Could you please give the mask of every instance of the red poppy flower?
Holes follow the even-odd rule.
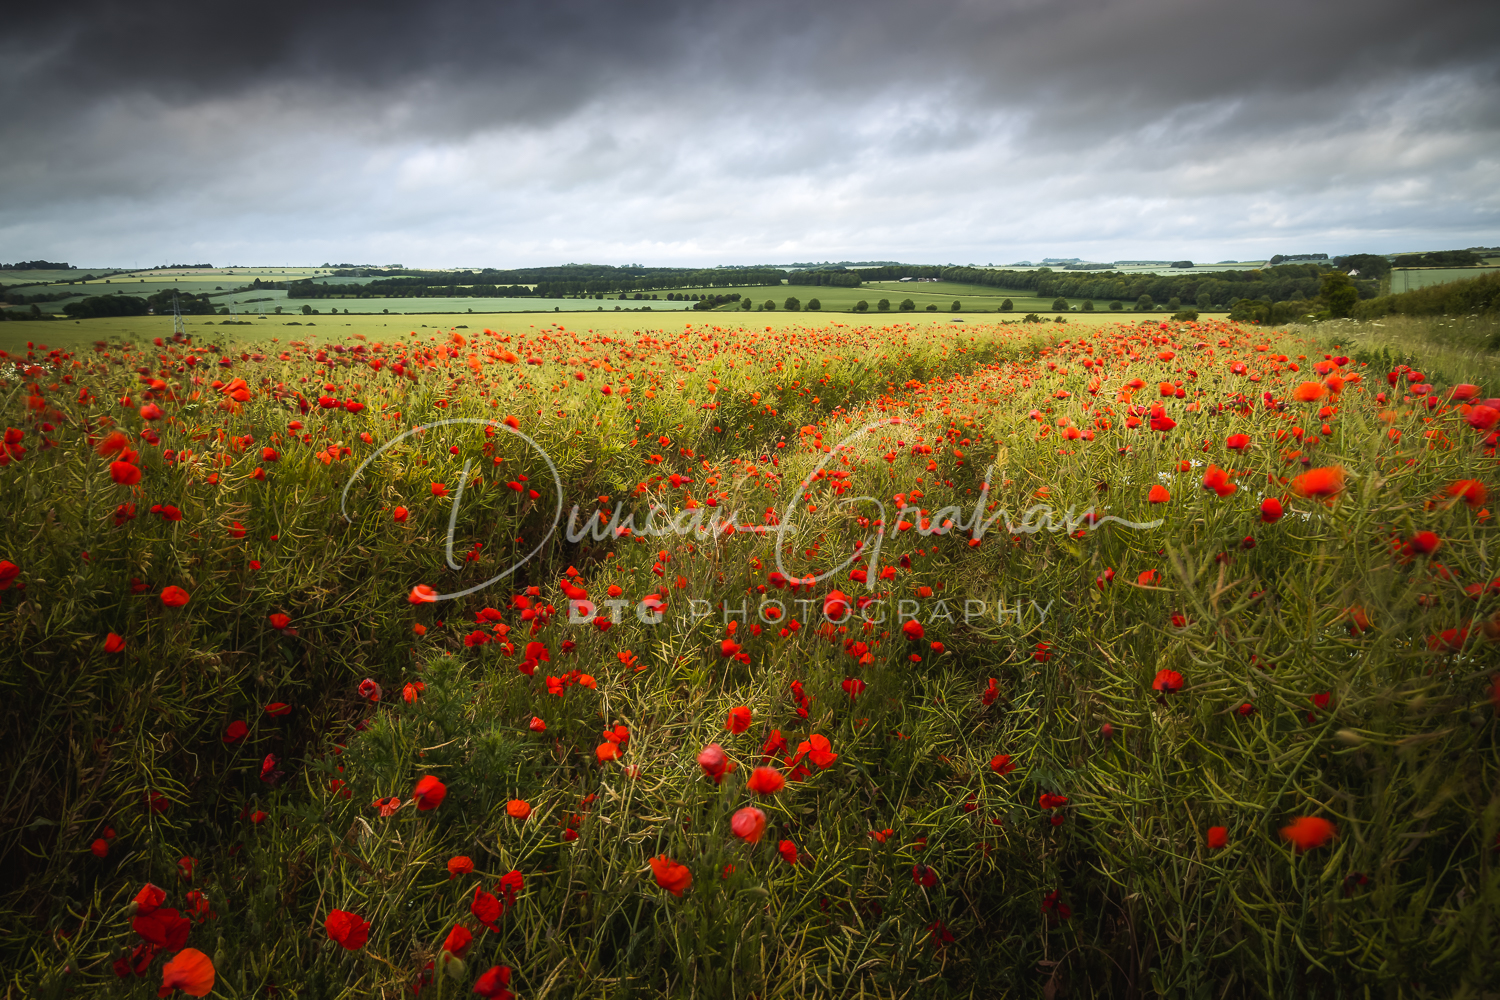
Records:
[[[374,703],[378,703],[382,694],[382,690],[379,684],[370,678],[365,678],[359,685],[357,690],[360,697]]]
[[[680,898],[685,890],[690,887],[692,880],[691,872],[684,866],[662,855],[657,857],[650,858],[649,862],[658,885]]]
[[[265,706],[266,714],[276,717],[284,716],[288,714],[292,711],[292,706],[286,703],[278,702],[274,702]]]
[[[407,521],[409,514],[408,509],[403,506],[396,506],[392,511],[393,520],[398,523],[403,523]]]
[[[109,632],[106,638],[103,647],[105,652],[113,654],[122,651],[126,645],[125,639],[114,632]]]
[[[1170,501],[1171,497],[1169,492],[1166,488],[1159,484],[1155,484],[1150,489],[1148,493],[1148,502],[1153,504],[1166,503]]]
[[[518,799],[513,799],[508,802],[506,808],[508,815],[512,818],[523,821],[529,817],[532,811],[530,804],[524,800]]]
[[[110,467],[110,474],[112,481],[119,485],[133,486],[140,483],[142,476],[141,468],[130,463],[119,461],[112,461]]]
[[[1265,498],[1260,507],[1260,520],[1264,523],[1274,523],[1284,517],[1284,507],[1278,498]]]
[[[990,763],[990,767],[993,772],[1001,776],[1007,775],[1015,770],[1016,766],[1011,760],[1011,757],[1007,754],[998,754],[991,759]]]
[[[145,913],[138,912],[132,922],[132,929],[143,939],[154,946],[167,950],[181,949],[186,944],[191,928],[191,922],[172,908],[157,908]]]
[[[0,560],[0,590],[7,590],[15,580],[19,574],[20,570],[18,566],[8,560]]]
[[[785,780],[781,773],[774,767],[764,766],[755,768],[746,784],[747,789],[761,795],[769,795],[777,793],[784,788]]]
[[[1163,669],[1156,674],[1152,685],[1154,690],[1164,693],[1174,693],[1181,689],[1184,683],[1182,675],[1176,671]]]
[[[412,794],[419,811],[429,811],[438,807],[446,796],[447,788],[439,779],[434,776],[428,775],[421,778],[416,785]]]
[[[620,759],[620,749],[618,744],[613,742],[605,742],[596,747],[596,757],[599,763],[603,764],[609,761]]]
[[[205,997],[213,989],[215,982],[215,969],[209,957],[197,949],[184,948],[163,966],[163,983],[158,993],[158,997],[165,997],[178,988],[193,997]]]
[[[108,842],[100,837],[92,842],[90,850],[97,858],[103,858],[107,856],[109,847]]]
[[[851,602],[847,595],[834,588],[824,600],[823,609],[824,616],[834,622],[842,621],[851,611]]]
[[[1243,451],[1249,448],[1251,444],[1251,440],[1248,435],[1241,433],[1237,433],[1228,436],[1226,440],[1226,446],[1232,450]]]
[[[1452,497],[1458,497],[1471,507],[1480,507],[1488,500],[1488,493],[1486,485],[1481,480],[1467,479],[1451,483],[1447,488],[1447,494]]]
[[[547,727],[545,721],[538,717],[534,716],[529,724],[529,729],[533,732],[541,733],[546,731]]]
[[[734,835],[749,844],[756,844],[761,838],[767,826],[767,818],[764,812],[754,807],[743,807],[735,812],[731,819],[731,830]]]
[[[925,634],[925,630],[921,624],[914,620],[910,620],[903,623],[901,628],[907,639],[911,641],[918,641],[924,638]]]
[[[733,770],[735,766],[727,757],[719,744],[715,743],[706,746],[697,756],[697,760],[705,775],[713,781],[716,785],[720,783],[725,775]]]
[[[497,966],[492,967],[477,978],[473,989],[474,993],[488,1000],[511,1000],[513,994],[507,989],[512,971],[509,966]]]
[[[273,613],[267,616],[269,623],[275,628],[279,630],[285,630],[290,624],[291,620],[289,616],[282,613]]]
[[[1069,801],[1066,796],[1049,793],[1042,793],[1039,798],[1039,807],[1043,810],[1053,810],[1058,809],[1066,805]]]
[[[468,929],[460,925],[455,925],[450,931],[445,940],[441,950],[459,959],[463,958],[473,939],[472,934]]]
[[[1336,836],[1337,830],[1334,824],[1320,817],[1303,817],[1296,817],[1290,825],[1282,828],[1280,832],[1282,837],[1293,844],[1296,850],[1300,852],[1323,846]]]
[[[1137,581],[1138,585],[1143,586],[1155,586],[1159,584],[1161,579],[1159,571],[1154,569],[1142,571],[1138,576]]]
[[[740,705],[729,712],[726,727],[731,733],[736,734],[744,733],[752,723],[752,714],[750,708]]]
[[[1313,469],[1303,473],[1292,480],[1290,486],[1293,492],[1304,498],[1327,498],[1335,496],[1345,488],[1345,470],[1340,465]]]
[[[798,850],[794,842],[790,840],[781,840],[778,844],[778,852],[785,862],[793,866],[797,866],[799,859]]]
[[[497,897],[476,886],[470,906],[470,911],[480,923],[492,930],[498,931],[497,922],[504,912],[504,908]]]
[[[932,888],[937,883],[937,876],[935,870],[924,864],[919,863],[912,866],[912,882],[925,888]]]
[[[179,608],[185,605],[190,599],[187,591],[175,585],[169,585],[161,592],[160,600],[165,607]]]
[[[352,912],[335,909],[330,911],[325,920],[325,930],[329,938],[347,950],[354,951],[363,947],[367,941],[370,924]]]
[[[434,481],[431,485],[431,496],[442,498],[449,496],[449,491],[445,484]]]
[[[262,461],[267,462],[277,462],[279,459],[279,453],[273,448],[268,446],[263,448],[261,453]]]
[[[1227,828],[1220,826],[1213,826],[1208,829],[1206,836],[1206,842],[1209,849],[1216,850],[1221,849],[1227,845],[1228,841]]]
[[[408,598],[409,603],[415,605],[425,603],[431,603],[437,601],[437,592],[430,586],[423,584],[418,584],[412,588]]]
[[[1216,465],[1210,465],[1202,480],[1202,485],[1205,490],[1212,490],[1221,498],[1231,495],[1238,490],[1238,486],[1230,482],[1228,471],[1220,468]]]
[[[449,859],[447,866],[451,880],[459,875],[466,875],[472,873],[475,868],[474,862],[468,856],[456,856]]]

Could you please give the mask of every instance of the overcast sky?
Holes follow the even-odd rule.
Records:
[[[1500,3],[1488,2],[1117,0],[651,0],[263,2],[81,2],[18,5],[0,31],[0,262],[41,257],[84,265],[357,263],[497,267],[565,263],[712,264],[871,259],[987,265],[1050,257],[1255,259],[1278,253],[1390,251],[1500,245]]]

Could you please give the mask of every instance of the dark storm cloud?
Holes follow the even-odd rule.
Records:
[[[1414,237],[1425,224],[1458,237],[1500,221],[1494,181],[1500,166],[1500,5],[1492,3],[1300,2],[961,2],[473,2],[193,5],[152,2],[28,6],[9,15],[0,44],[0,256],[42,252],[37,236],[86,223],[101,241],[169,212],[171,239],[229,246],[213,225],[277,222],[283,240],[319,246],[321,227],[338,226],[356,246],[421,243],[486,251],[485,232],[521,252],[738,256],[822,245],[865,255],[943,245],[922,223],[964,226],[962,242],[980,256],[1027,243],[1015,227],[1048,225],[1075,242],[1109,233],[1182,242],[1207,228],[1244,240],[1246,233]],[[1010,230],[981,215],[992,208],[1008,212]]]

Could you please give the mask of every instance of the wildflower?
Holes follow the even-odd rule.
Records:
[[[471,874],[475,868],[474,862],[468,856],[456,856],[449,859],[446,866],[450,876],[450,881],[457,876]]]
[[[1148,502],[1153,504],[1166,503],[1171,499],[1169,491],[1164,487],[1159,484],[1154,484],[1148,492]]]
[[[752,723],[752,714],[750,708],[740,705],[729,712],[726,727],[731,733],[736,734],[744,733]]]
[[[444,483],[434,482],[431,485],[431,495],[439,498],[443,498],[449,495],[448,489]]]
[[[1004,776],[1014,771],[1016,766],[1012,761],[1010,755],[1006,754],[997,754],[991,760],[989,765],[992,771],[998,775]]]
[[[707,745],[698,755],[697,760],[705,775],[712,780],[716,785],[720,783],[725,775],[734,769],[735,765],[729,761],[722,748],[718,743]]]
[[[268,616],[268,620],[272,627],[279,630],[284,631],[289,627],[291,619],[288,615],[281,613],[273,613]]]
[[[163,605],[172,608],[180,608],[190,601],[188,592],[176,585],[166,586],[162,592],[160,598]]]
[[[648,859],[658,885],[678,897],[682,896],[684,890],[691,886],[692,878],[690,871],[684,866],[662,855]]]
[[[1330,498],[1341,492],[1345,487],[1345,470],[1340,466],[1311,469],[1294,478],[1290,484],[1291,490],[1299,496],[1306,498]]]
[[[1251,438],[1247,435],[1242,433],[1238,433],[1227,436],[1226,445],[1229,449],[1239,451],[1247,450],[1251,444]]]
[[[1184,681],[1182,675],[1176,671],[1164,669],[1157,673],[1153,682],[1153,689],[1164,694],[1177,692],[1182,688]]]
[[[488,1000],[511,1000],[513,994],[508,990],[512,969],[508,966],[497,965],[492,967],[477,978],[473,989],[474,993]]]
[[[112,654],[120,652],[126,647],[126,642],[123,637],[111,631],[107,636],[103,645],[104,652]]]
[[[1068,905],[1060,901],[1060,890],[1054,890],[1043,897],[1042,909],[1049,923],[1071,919],[1072,911]]]
[[[935,870],[924,864],[919,863],[912,866],[912,882],[924,888],[932,888],[937,883],[937,876]]]
[[[1212,850],[1219,850],[1226,846],[1228,842],[1227,828],[1220,826],[1213,826],[1208,829],[1206,836],[1206,843],[1208,848]]]
[[[764,812],[754,807],[745,807],[736,811],[731,818],[731,830],[735,836],[752,845],[759,842],[767,826],[767,818]]]
[[[514,799],[508,802],[506,807],[507,813],[512,818],[523,821],[529,817],[532,811],[530,804],[524,800]]]
[[[1481,506],[1488,500],[1488,493],[1486,485],[1482,481],[1471,479],[1455,481],[1447,487],[1447,494],[1451,497],[1461,498],[1468,506],[1476,508]]]
[[[1293,844],[1298,853],[1326,845],[1336,835],[1337,830],[1334,824],[1322,818],[1301,816],[1294,819],[1290,825],[1282,828],[1280,832],[1282,837]]]
[[[1231,495],[1238,490],[1238,486],[1229,482],[1229,471],[1220,468],[1216,465],[1210,465],[1202,480],[1202,485],[1205,490],[1212,490],[1221,498]]]
[[[446,796],[447,788],[439,779],[431,775],[427,775],[420,779],[414,788],[413,795],[419,811],[429,811],[438,807]]]
[[[243,720],[234,720],[226,728],[223,734],[222,739],[224,743],[232,744],[237,742],[244,738],[248,731],[248,726]]]
[[[358,693],[360,697],[374,703],[378,703],[380,699],[382,692],[380,685],[371,678],[366,678],[358,685]]]
[[[547,727],[546,722],[539,717],[534,716],[529,724],[529,728],[532,732],[541,733],[546,731]]]
[[[603,764],[613,760],[618,760],[620,756],[620,749],[618,744],[614,742],[606,742],[599,745],[596,749],[596,756],[599,763]]]
[[[790,840],[781,840],[778,844],[778,852],[785,862],[793,866],[797,866],[799,859],[798,850],[794,842]]]
[[[907,639],[911,641],[919,641],[924,638],[924,629],[920,622],[913,620],[908,620],[902,624],[901,628]]]
[[[761,795],[769,795],[777,793],[784,788],[785,780],[781,773],[774,767],[762,766],[754,769],[746,785],[749,790]]]
[[[408,509],[403,506],[396,506],[392,511],[393,520],[397,523],[404,523],[408,520],[409,513]]]
[[[103,858],[107,856],[109,848],[108,842],[102,838],[98,838],[93,841],[90,848],[91,852],[98,858]]]
[[[1283,504],[1276,498],[1265,498],[1260,507],[1260,520],[1264,523],[1274,523],[1282,518],[1284,514]]]
[[[424,584],[418,584],[412,588],[408,598],[409,603],[415,605],[425,603],[434,603],[437,599],[437,593],[432,587]]]
[[[274,702],[265,706],[266,713],[274,717],[279,717],[287,715],[293,710],[289,704],[280,702]]]
[[[113,461],[110,465],[110,476],[113,482],[119,485],[132,486],[139,484],[142,477],[141,469],[137,466],[130,463],[119,461]]]
[[[347,950],[356,951],[363,947],[367,941],[370,924],[352,912],[335,909],[330,911],[325,920],[325,930],[329,938]]]
[[[158,995],[165,996],[175,989],[181,989],[190,996],[205,997],[212,991],[215,981],[215,969],[209,957],[197,949],[184,948],[163,966],[163,983]]]
[[[398,797],[392,796],[387,798],[377,799],[371,804],[373,808],[377,810],[381,818],[389,818],[395,814],[402,806],[402,800]]]

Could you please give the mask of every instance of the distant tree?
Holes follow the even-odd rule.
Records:
[[[743,299],[742,298],[740,307],[742,311],[748,311],[753,308],[753,304],[750,299],[747,297]]]
[[[915,304],[912,299],[908,298],[900,302],[899,309],[902,311],[911,311],[915,310]]]
[[[1191,269],[1194,265],[1193,261],[1189,260],[1181,260],[1179,261],[1174,261],[1171,265],[1172,268],[1177,269]]]
[[[776,304],[771,300],[767,300],[761,308],[765,311],[774,311],[776,308]]]
[[[937,307],[935,303],[930,303],[925,307],[927,311],[937,311]]]
[[[1371,254],[1354,254],[1334,258],[1334,265],[1344,272],[1357,271],[1359,277],[1367,279],[1379,279],[1389,275],[1392,263],[1383,256]]]
[[[312,309],[310,305],[305,304],[301,307],[301,311],[303,315],[311,315]]]
[[[1207,310],[1212,304],[1211,297],[1207,291],[1199,293],[1196,299],[1196,305],[1199,310]]]
[[[786,311],[799,311],[801,306],[799,299],[793,296],[788,296],[783,304]]]
[[[877,311],[889,311],[891,307],[889,299],[882,298],[877,302]]]
[[[1342,271],[1334,270],[1325,275],[1322,280],[1320,293],[1327,305],[1330,313],[1335,317],[1347,317],[1354,305],[1359,299],[1359,293],[1351,278]]]
[[[821,309],[821,305],[820,300],[816,298],[813,298],[808,301],[807,308],[811,311],[817,311]]]
[[[860,300],[855,303],[854,310],[857,312],[866,312],[869,308],[868,302],[864,300]]]
[[[1001,312],[1009,312],[1013,310],[1014,306],[1013,301],[1009,298],[1005,298],[999,306]]]
[[[1123,308],[1123,303],[1119,300],[1112,300],[1109,305],[1109,309],[1112,311],[1121,311]]]
[[[950,308],[950,311],[955,312],[961,311],[961,304],[959,300],[954,300]]]
[[[1174,296],[1169,299],[1168,308],[1169,310],[1175,313],[1181,309],[1181,300],[1179,296]]]
[[[1152,311],[1155,307],[1153,299],[1149,294],[1143,293],[1138,299],[1135,307],[1135,311],[1140,312]]]
[[[1052,304],[1052,311],[1057,312],[1068,311],[1068,303],[1066,299],[1062,297],[1057,297]]]
[[[1092,299],[1086,299],[1082,305],[1082,311],[1091,312],[1095,309],[1094,303]]]

